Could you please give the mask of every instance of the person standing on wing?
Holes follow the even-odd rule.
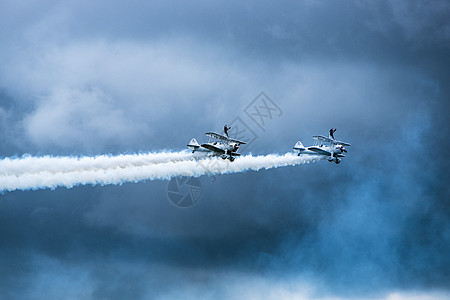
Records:
[[[227,137],[229,137],[228,130],[232,129],[231,128],[231,125],[229,128],[226,124],[224,127],[224,133],[225,133]]]
[[[335,129],[331,128],[329,132],[329,137],[333,139],[334,140],[335,140],[334,136],[334,132],[335,133],[337,129]]]

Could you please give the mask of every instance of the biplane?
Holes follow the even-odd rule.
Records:
[[[192,153],[199,152],[206,152],[214,156],[218,156],[225,160],[225,159],[229,159],[232,163],[234,161],[236,156],[240,156],[240,153],[237,152],[240,145],[245,144],[245,142],[230,138],[226,136],[213,132],[208,132],[204,134],[209,137],[208,142],[200,145],[194,137],[187,146],[188,148],[192,149]]]
[[[330,137],[320,136],[322,135],[312,136],[315,141],[313,146],[305,147],[299,140],[295,145],[293,149],[298,153],[298,156],[305,155],[317,155],[326,157],[329,162],[334,162],[338,165],[340,163],[342,158],[346,156],[342,153],[347,153],[345,147],[352,146],[348,143],[336,140]]]

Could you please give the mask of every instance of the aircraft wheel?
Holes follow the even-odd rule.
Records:
[[[225,160],[227,158],[224,156],[222,156],[222,159]]]
[[[230,157],[230,161],[232,162],[236,159],[234,157]]]
[[[339,161],[335,161],[336,164],[339,164],[341,162]]]

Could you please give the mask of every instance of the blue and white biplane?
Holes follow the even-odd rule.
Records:
[[[204,134],[209,137],[209,141],[200,145],[194,137],[187,146],[190,149],[192,149],[192,153],[199,152],[205,152],[213,156],[218,156],[225,160],[225,159],[229,159],[232,163],[234,161],[236,156],[240,156],[241,154],[237,152],[240,145],[245,144],[245,142],[230,138],[224,135],[219,134],[214,132],[208,132]]]
[[[330,136],[328,137],[318,135],[312,137],[315,141],[313,146],[305,147],[299,140],[295,145],[293,149],[299,156],[304,155],[314,155],[325,156],[328,161],[338,164],[340,163],[342,158],[346,156],[342,153],[347,153],[346,147],[352,146],[348,143],[336,140]]]

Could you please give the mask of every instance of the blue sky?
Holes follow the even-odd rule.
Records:
[[[111,1],[0,1],[0,153],[2,157],[33,155],[96,155],[182,149],[193,136],[201,140],[204,132],[219,129],[239,116],[259,137],[244,151],[256,154],[288,152],[299,138],[307,146],[314,134],[326,134],[329,128],[337,127],[336,137],[353,143],[348,156],[339,166],[326,162],[264,171],[200,178],[203,187],[200,203],[188,209],[175,208],[167,199],[167,180],[120,185],[4,193],[0,195],[0,290],[6,298],[87,299],[259,298],[278,299],[445,299],[449,297],[450,261],[449,162],[444,158],[448,142],[450,39],[449,5],[447,1],[264,1],[190,1],[115,2]],[[283,110],[282,115],[269,121],[262,131],[243,111],[262,90]]]

